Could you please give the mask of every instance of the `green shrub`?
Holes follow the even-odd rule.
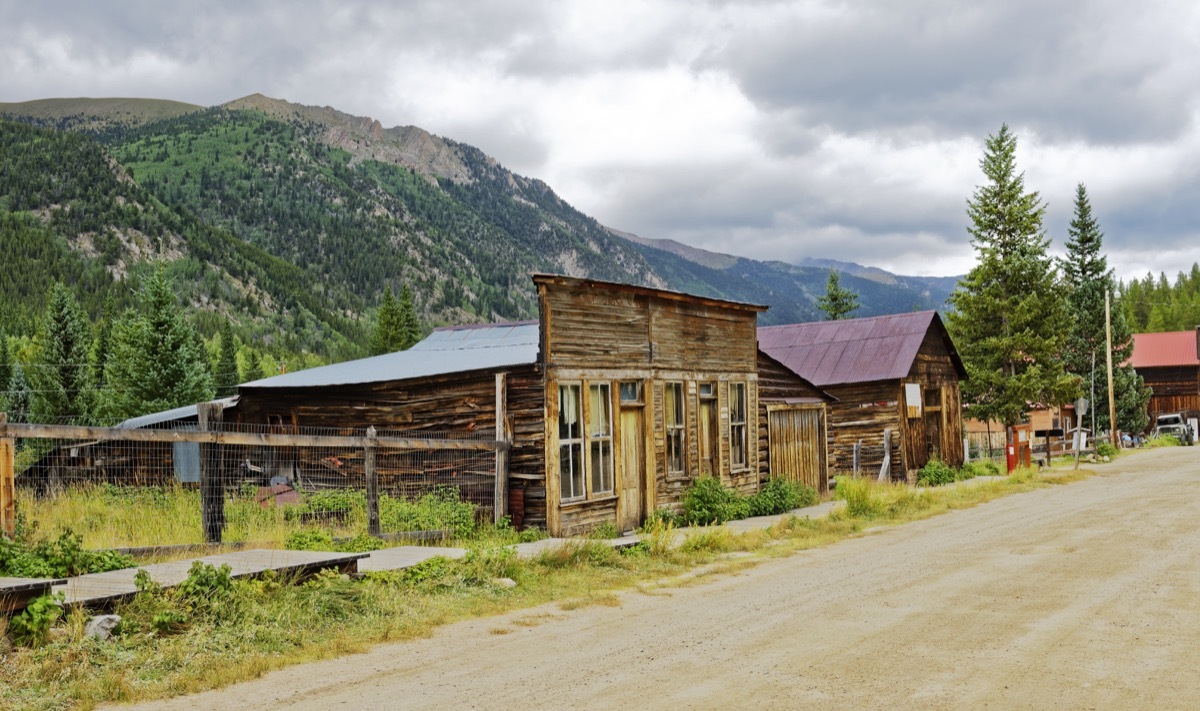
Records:
[[[959,471],[958,479],[963,480],[981,476],[997,476],[1001,473],[998,466],[995,462],[988,460],[980,460],[965,463]]]
[[[134,566],[132,557],[111,551],[93,551],[84,549],[82,537],[68,529],[53,541],[32,541],[28,539],[13,540],[0,536],[0,575],[15,577],[46,578],[70,577],[90,573],[105,572]]]
[[[799,482],[793,482],[780,478],[775,478],[768,481],[759,492],[748,499],[750,516],[761,516],[781,514],[791,510],[816,504],[819,498],[815,490]]]
[[[1117,449],[1110,441],[1101,441],[1096,444],[1096,452],[1098,456],[1107,457],[1115,457],[1118,453]],[[1179,442],[1177,438],[1171,437],[1174,441],[1173,445],[1178,446]],[[1162,437],[1159,439],[1167,439],[1167,437]]]
[[[45,642],[54,623],[62,616],[63,593],[41,596],[31,601],[23,611],[10,619],[8,625],[9,632],[15,644],[33,647],[40,646]]]
[[[918,471],[918,484],[925,486],[940,486],[951,483],[959,479],[958,473],[954,468],[937,458],[932,458]]]
[[[746,518],[750,512],[749,502],[735,491],[725,488],[715,477],[700,477],[688,488],[683,501],[683,520],[690,525],[700,525],[721,524],[731,520]]]
[[[600,540],[609,540],[621,537],[621,533],[617,528],[615,522],[607,521],[592,529],[588,534],[589,538]]]
[[[543,529],[535,526],[524,529],[518,534],[518,541],[521,543],[533,542],[549,538],[549,534]]]
[[[683,525],[683,521],[679,514],[670,509],[664,508],[657,508],[649,514],[640,530],[644,533],[666,527],[677,528]]]

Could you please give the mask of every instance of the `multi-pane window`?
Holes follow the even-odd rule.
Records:
[[[743,383],[730,383],[729,388],[730,451],[731,463],[732,468],[740,468],[747,466],[747,451],[748,447],[747,432],[747,385]]]
[[[685,467],[684,447],[685,441],[684,435],[685,429],[683,384],[678,382],[669,382],[664,384],[664,415],[666,434],[667,456],[667,466],[668,474],[683,474]]]
[[[561,499],[565,501],[585,497],[585,468],[583,454],[583,427],[581,389],[580,384],[560,384],[559,389],[559,447]]]
[[[591,490],[593,494],[612,493],[614,480],[613,457],[613,431],[611,399],[611,386],[607,383],[594,383],[589,386],[588,395],[588,437],[590,458]]]

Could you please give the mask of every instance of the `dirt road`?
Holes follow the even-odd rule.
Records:
[[[744,572],[654,594],[623,593],[620,607],[592,607],[566,612],[555,606],[446,627],[427,640],[378,647],[368,654],[292,668],[249,683],[146,708],[237,710],[256,708],[320,709],[577,708],[758,708],[1083,709],[1200,708],[1200,447],[1145,451],[1100,468],[1101,477],[1015,496],[763,564]]]

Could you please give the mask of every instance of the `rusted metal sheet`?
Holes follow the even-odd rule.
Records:
[[[869,318],[764,327],[758,329],[759,348],[763,351],[818,387],[833,385],[898,379],[906,376],[931,331],[941,340],[960,379],[966,377],[965,369],[936,311],[925,311]]]

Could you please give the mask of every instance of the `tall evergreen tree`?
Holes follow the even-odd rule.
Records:
[[[387,287],[381,302],[375,327],[373,331],[370,346],[372,355],[379,355],[404,349],[403,315],[390,287]]]
[[[9,348],[7,336],[1,328],[0,331],[0,408],[5,401],[5,395],[10,388],[10,382],[12,378],[13,364],[12,356]]]
[[[128,310],[113,327],[113,351],[107,376],[113,392],[111,415],[124,418],[169,409],[210,399],[213,395],[211,370],[206,360],[203,345],[199,336],[180,314],[168,279],[161,268],[145,281],[138,295],[139,310]]]
[[[401,344],[400,348],[406,350],[416,344],[421,338],[421,329],[419,319],[415,307],[411,290],[406,283],[402,288],[399,306]]]
[[[238,383],[237,346],[230,320],[226,319],[221,325],[220,336],[220,349],[214,377],[218,395],[224,397],[235,394]]]
[[[241,375],[241,382],[246,383],[262,379],[267,376],[262,365],[261,358],[258,353],[251,351],[246,351],[244,357],[246,362],[246,366]]]
[[[1067,289],[1065,301],[1070,323],[1063,357],[1067,369],[1090,385],[1094,379],[1095,401],[1093,405],[1098,429],[1109,429],[1108,386],[1104,372],[1106,343],[1105,294],[1112,294],[1114,287],[1113,273],[1102,250],[1104,236],[1093,214],[1085,185],[1081,183],[1077,186],[1073,218],[1069,226],[1066,256],[1059,263]],[[1114,307],[1111,311],[1112,344],[1118,428],[1139,433],[1148,423],[1146,408],[1150,392],[1128,362],[1133,350],[1132,334],[1122,309]],[[1093,362],[1099,362],[1098,378],[1093,371]]]
[[[91,415],[91,386],[89,374],[89,358],[90,340],[87,318],[71,291],[61,282],[56,282],[49,291],[46,310],[38,339],[38,356],[26,376],[29,380],[33,390],[32,414],[36,421],[46,423],[82,423]]]
[[[98,393],[104,393],[107,386],[106,368],[111,351],[111,339],[112,323],[115,316],[115,304],[110,294],[105,300],[101,316],[95,327],[95,336],[91,352],[92,369],[95,387]]]
[[[1072,400],[1079,392],[1079,380],[1065,371],[1060,354],[1063,348],[1066,312],[1055,289],[1056,275],[1043,228],[1044,205],[1037,192],[1025,192],[1023,173],[1016,172],[1016,138],[1004,124],[996,135],[989,137],[980,166],[987,180],[968,201],[969,230],[978,261],[958,285],[950,300],[955,309],[948,314],[948,325],[968,371],[968,380],[963,383],[963,397],[970,415],[983,420],[997,420],[1008,426],[1016,424],[1027,414],[1031,403],[1058,405]]]
[[[24,370],[20,363],[14,363],[8,387],[7,404],[10,422],[17,423],[29,422],[31,415],[32,395],[24,373]]]
[[[830,268],[825,294],[817,300],[816,306],[826,314],[826,320],[841,320],[852,317],[859,307],[859,296],[857,292],[840,286],[840,277],[836,270]]]

